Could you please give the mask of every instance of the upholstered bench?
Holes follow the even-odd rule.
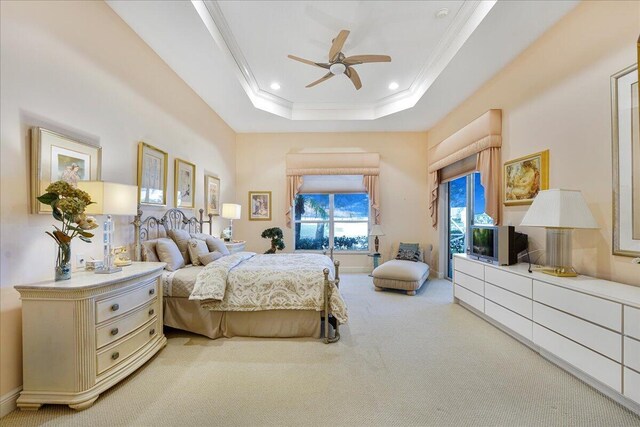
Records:
[[[428,245],[426,252],[421,248],[419,257],[420,261],[412,261],[392,259],[375,268],[372,273],[374,286],[376,291],[381,291],[385,288],[404,290],[411,296],[415,295],[417,290],[428,280],[430,270],[429,265],[422,261],[425,261],[424,251],[429,255],[425,259],[430,259],[432,245]],[[391,253],[394,258],[397,253],[397,244]]]

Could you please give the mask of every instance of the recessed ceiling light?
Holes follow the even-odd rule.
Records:
[[[272,84],[271,82],[270,88],[273,90],[279,90],[281,87],[279,83],[275,82],[273,82]]]
[[[391,82],[388,87],[390,90],[394,90],[398,89],[399,85],[397,82]]]
[[[435,13],[436,18],[442,18],[446,17],[449,13],[449,9],[447,8],[441,8]]]

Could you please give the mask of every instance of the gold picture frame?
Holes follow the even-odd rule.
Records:
[[[504,164],[503,173],[503,202],[506,206],[531,204],[538,192],[549,188],[549,149],[508,161]]]
[[[638,64],[636,63],[611,76],[612,128],[613,214],[613,237],[612,253],[616,255],[636,257],[640,256],[640,104]]]
[[[138,202],[143,205],[160,206],[167,206],[167,182],[168,160],[168,153],[142,141],[138,143],[138,164],[137,173],[138,195]]]
[[[53,182],[60,180],[64,180],[76,186],[78,181],[101,180],[101,162],[102,150],[100,146],[87,144],[73,139],[65,135],[40,127],[34,127],[30,129],[31,143],[31,212],[35,214],[42,214],[51,213],[51,207],[38,201],[37,197],[45,193],[48,186]]]
[[[270,221],[272,217],[272,191],[249,191],[248,203],[249,221]]]
[[[220,216],[220,178],[209,175],[205,175],[204,194],[204,203],[206,215]]]
[[[192,209],[195,208],[196,176],[196,168],[195,164],[189,162],[181,159],[175,158],[174,183],[174,203],[176,208]]]

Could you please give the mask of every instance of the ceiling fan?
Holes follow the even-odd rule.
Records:
[[[293,55],[288,55],[289,58],[297,61],[329,70],[323,77],[305,86],[308,88],[312,87],[329,79],[335,75],[344,74],[351,80],[357,90],[361,89],[362,85],[359,75],[352,66],[365,63],[384,62],[391,62],[391,57],[386,55],[358,55],[346,57],[341,51],[347,38],[350,33],[348,30],[341,30],[337,37],[332,40],[332,45],[329,52],[327,63],[310,61]]]

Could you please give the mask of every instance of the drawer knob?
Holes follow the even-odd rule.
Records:
[[[119,358],[119,352],[113,352],[111,356],[112,360],[115,360]]]
[[[113,328],[110,332],[112,336],[114,336],[118,334],[119,333],[119,329],[117,328]]]
[[[151,336],[155,334],[155,329],[151,329],[149,332],[149,336],[150,334]]]
[[[115,303],[117,304],[114,304],[111,306],[111,310],[115,312],[115,311],[119,310],[120,306],[119,308],[119,304]]]
[[[148,312],[149,316],[152,316],[155,312],[155,311],[152,307]]]
[[[155,288],[154,290],[153,288],[149,290],[149,295],[154,295],[155,293]]]

